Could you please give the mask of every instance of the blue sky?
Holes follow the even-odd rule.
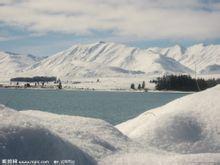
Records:
[[[131,46],[139,47],[143,48],[156,46],[163,47],[179,44],[183,46],[188,46],[202,42],[206,44],[220,44],[220,0],[128,0],[52,0],[0,0],[0,50],[43,56],[50,55],[67,48],[78,43],[89,43],[101,41],[121,43]]]

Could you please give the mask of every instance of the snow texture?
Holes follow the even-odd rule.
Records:
[[[27,111],[22,111],[21,113],[29,116],[37,118],[39,123],[47,128],[54,131],[61,137],[67,140],[76,145],[83,150],[88,153],[96,159],[99,159],[104,156],[115,153],[116,151],[120,151],[124,149],[129,145],[132,145],[132,142],[124,135],[113,126],[110,124],[102,120],[76,116],[58,115],[50,113],[38,111],[29,110]]]
[[[9,159],[16,158],[19,160],[74,160],[76,164],[83,165],[89,165],[96,164],[95,160],[90,156],[74,145],[67,141],[63,139],[56,134],[39,124],[37,120],[28,116],[20,114],[20,113],[2,106],[0,108],[1,121],[0,130],[0,160],[5,159]]]
[[[125,134],[131,139],[142,145],[141,149],[136,152],[130,152],[112,155],[104,158],[99,164],[110,165],[110,164],[119,165],[123,164],[130,165],[136,164],[141,165],[149,164],[158,165],[164,164],[175,165],[195,165],[220,164],[220,105],[219,101],[220,93],[220,85],[211,89],[184,97],[171,102],[163,106],[146,112],[135,118],[116,126],[119,130]]]
[[[143,142],[144,145],[147,145],[168,151],[187,154],[188,153],[220,153],[220,106],[219,102],[220,94],[220,86],[201,92],[189,95],[171,102],[161,107],[147,111],[139,116],[135,118],[123,123],[116,126],[119,130],[132,139],[134,139]]]

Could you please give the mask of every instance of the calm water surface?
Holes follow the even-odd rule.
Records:
[[[155,93],[147,92],[143,93],[121,92],[113,92],[79,91],[51,90],[10,89],[0,89],[0,103],[6,105],[10,107],[18,110],[31,109],[40,110],[59,114],[74,115],[97,118],[103,119],[115,125],[119,123],[135,117],[145,111],[165,104],[173,100],[183,96],[188,95],[181,93]]]

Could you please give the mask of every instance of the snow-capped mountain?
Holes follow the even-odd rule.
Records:
[[[31,65],[32,65],[37,62],[41,60],[41,58],[36,57],[32,55],[23,55],[15,53],[7,52],[2,52],[1,50],[0,55],[0,77],[9,76],[13,74],[19,73],[20,72]]]
[[[153,75],[172,73],[188,73],[192,71],[173,59],[154,52],[150,50],[147,50],[130,47],[121,44],[98,42],[98,43],[82,45],[76,45],[64,51],[58,53],[30,67],[28,72],[34,74],[38,74],[55,75],[61,77],[110,77],[131,76],[144,75],[142,74]]]
[[[196,65],[197,69],[197,72],[201,74],[220,74],[220,45],[211,45],[205,46],[204,44],[200,44],[185,48],[178,45],[172,47],[164,48],[153,47],[155,48],[142,49],[133,47],[129,47],[125,45],[108,42],[97,42],[99,43],[87,44],[80,44],[72,46],[68,49],[46,58],[38,58],[31,55],[23,55],[6,52],[0,52],[0,77],[29,76],[34,76],[38,75],[47,76],[56,76],[67,79],[80,78],[114,77],[130,77],[163,75],[164,74],[190,74],[194,72]]]
[[[220,73],[220,45],[210,45],[199,44],[186,48],[180,47],[182,46],[177,45],[173,47],[166,48],[160,49],[162,48],[155,48],[153,49],[154,51],[163,55],[174,59],[179,62],[183,65],[193,70],[196,68],[199,73],[204,74],[216,74]]]

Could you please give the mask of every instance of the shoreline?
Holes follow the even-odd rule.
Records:
[[[194,91],[170,91],[160,90],[162,91],[150,89],[147,91],[139,90],[141,91],[136,90],[122,89],[93,89],[95,88],[91,89],[85,88],[86,89],[78,88],[65,88],[61,89],[53,88],[32,88],[16,87],[0,87],[0,89],[11,89],[16,90],[14,89],[29,90],[46,90],[51,91],[55,90],[62,91],[72,91],[89,92],[120,92],[137,93],[181,93],[179,94],[184,93],[190,93],[188,94],[197,93]]]

